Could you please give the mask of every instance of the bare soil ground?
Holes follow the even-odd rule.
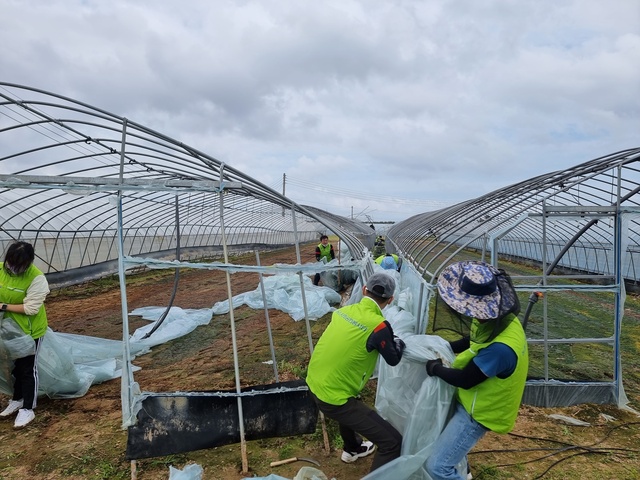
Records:
[[[471,453],[470,462],[475,479],[541,478],[550,479],[640,479],[640,416],[614,407],[590,405],[549,409],[522,406],[514,433],[507,435],[488,434]],[[82,398],[63,400],[40,399],[36,419],[25,429],[16,431],[9,420],[0,422],[0,479],[132,479],[131,463],[125,459],[127,431],[121,429],[120,380],[114,380],[95,386]],[[181,469],[193,462],[204,468],[204,479],[223,479],[234,480],[273,473],[292,479],[300,468],[311,464],[298,462],[276,467],[268,466],[271,461],[296,456],[311,457],[320,462],[322,471],[331,479],[345,480],[361,478],[369,471],[370,457],[348,465],[339,460],[341,449],[336,427],[328,421],[331,452],[324,451],[321,431],[305,436],[252,441],[247,446],[249,472],[242,473],[240,445],[232,445],[165,457],[136,461],[136,475],[139,480],[169,479],[169,465]],[[155,392],[224,389],[234,388],[233,363],[228,315],[214,317],[209,325],[199,327],[187,336],[154,348],[152,352],[136,359],[134,364],[142,368],[134,377],[143,390]],[[113,279],[53,292],[46,302],[52,330],[119,340],[122,334],[120,290]],[[243,386],[272,383],[273,367],[262,362],[270,359],[264,312],[242,307],[235,312]],[[269,311],[281,381],[304,376],[309,356],[305,321],[295,322],[285,312]],[[209,308],[216,302],[227,298],[226,274],[218,271],[183,270],[174,304],[183,308]],[[171,295],[173,272],[151,271],[128,277],[127,298],[129,309],[146,306],[166,306]],[[632,333],[626,350],[632,370],[625,384],[631,407],[640,411],[640,383],[637,358],[640,347],[640,323],[635,312],[630,312]],[[236,273],[231,276],[233,294],[254,290],[258,285],[257,274]],[[261,254],[261,264],[296,263],[291,249]],[[591,423],[590,427],[577,427],[548,418],[554,412]],[[311,324],[313,342],[317,340],[331,317],[326,316]],[[371,382],[363,394],[373,404],[375,382]],[[233,262],[255,264],[255,255],[240,256]],[[131,331],[147,323],[131,317]]]

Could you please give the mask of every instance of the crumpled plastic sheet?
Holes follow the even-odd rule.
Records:
[[[385,310],[385,317],[394,329],[394,333],[404,340],[406,347],[401,362],[393,368],[380,360],[378,367],[378,387],[375,406],[379,413],[403,434],[402,456],[369,474],[362,480],[402,479],[421,480],[432,480],[424,468],[424,463],[434,449],[436,440],[447,422],[454,398],[455,388],[434,377],[430,377],[426,374],[425,365],[428,360],[442,358],[444,365],[450,365],[456,358],[448,342],[437,335],[415,334],[411,332],[415,320],[409,312],[393,306]],[[466,461],[459,465],[459,471],[466,471]]]
[[[120,377],[122,372],[123,341],[56,332],[48,328],[42,341],[38,358],[39,381],[39,395],[45,395],[53,399],[74,398],[84,396],[92,385]],[[209,324],[213,315],[228,312],[229,301],[217,302],[211,309],[183,309],[179,307],[171,307],[164,321],[149,338],[143,338],[155,325],[167,307],[146,307],[135,309],[130,315],[138,315],[152,322],[134,331],[130,338],[129,347],[132,361],[136,356],[149,352],[152,347],[186,335],[199,326]],[[13,390],[11,372],[14,359],[33,353],[33,342],[30,336],[24,334],[13,320],[1,318],[0,323],[0,392],[11,395]],[[304,310],[301,297],[300,277],[296,275],[277,275],[263,278],[268,307],[285,311],[296,321],[304,318]],[[339,304],[341,296],[330,288],[314,286],[308,277],[303,275],[309,318],[316,319],[335,309],[331,304]],[[245,303],[252,308],[263,309],[262,292],[260,286],[256,290],[238,295],[233,298],[234,308]],[[140,369],[133,366],[134,371]]]
[[[122,366],[122,342],[118,341],[87,336],[59,333],[48,328],[42,339],[38,356],[39,395],[45,395],[53,399],[77,398],[85,395],[91,386],[121,376]],[[0,391],[8,395],[13,393],[13,383],[11,373],[13,363],[3,346],[5,342],[0,342]],[[132,357],[148,352],[148,347],[141,345],[132,345],[130,349]],[[33,342],[30,336],[22,333],[23,338]]]
[[[189,464],[181,470],[172,466],[169,467],[170,474],[169,476],[169,480],[202,480],[203,476],[203,469],[200,465],[196,464]]]
[[[263,282],[267,304],[267,308],[280,310],[286,312],[297,322],[305,318],[301,292],[300,275],[278,275],[263,278]],[[303,275],[306,302],[309,319],[314,320],[320,318],[327,313],[336,310],[332,305],[339,304],[341,300],[341,295],[329,287],[319,286],[314,286],[310,278]],[[258,309],[264,309],[262,291],[259,286],[255,290],[236,295],[231,299],[234,309],[245,304],[251,308]],[[229,300],[224,300],[214,304],[212,312],[216,315],[229,313]]]
[[[166,316],[162,323],[150,337],[144,338],[155,326],[160,318],[166,310],[166,307],[154,307],[143,307],[135,309],[130,313],[131,315],[140,316],[144,319],[153,322],[149,324],[139,328],[130,336],[130,343],[134,345],[141,345],[150,348],[157,345],[163,344],[171,340],[182,337],[194,330],[201,325],[207,325],[211,320],[213,313],[213,309],[183,309],[179,307],[172,306]]]

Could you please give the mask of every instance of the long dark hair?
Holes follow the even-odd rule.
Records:
[[[22,241],[17,241],[10,245],[6,253],[3,267],[9,274],[20,275],[24,273],[34,261],[35,255],[33,246],[29,243]]]

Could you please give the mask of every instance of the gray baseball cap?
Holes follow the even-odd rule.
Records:
[[[385,273],[377,272],[370,276],[366,283],[366,288],[372,293],[382,298],[389,298],[394,295],[395,287],[395,281],[393,277]]]

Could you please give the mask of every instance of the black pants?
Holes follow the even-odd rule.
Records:
[[[35,354],[17,359],[15,360],[12,374],[15,379],[13,393],[13,400],[23,400],[23,409],[35,409],[37,402],[37,396],[39,384],[37,366],[37,358],[42,337],[35,340]]]
[[[338,406],[328,404],[320,400],[311,392],[314,399],[319,409],[325,416],[338,422],[344,445],[344,451],[353,452],[361,445],[362,440],[358,435],[362,435],[378,447],[371,467],[371,471],[376,469],[400,456],[402,443],[402,436],[389,422],[384,419],[373,409],[358,399],[350,398],[346,404]]]

